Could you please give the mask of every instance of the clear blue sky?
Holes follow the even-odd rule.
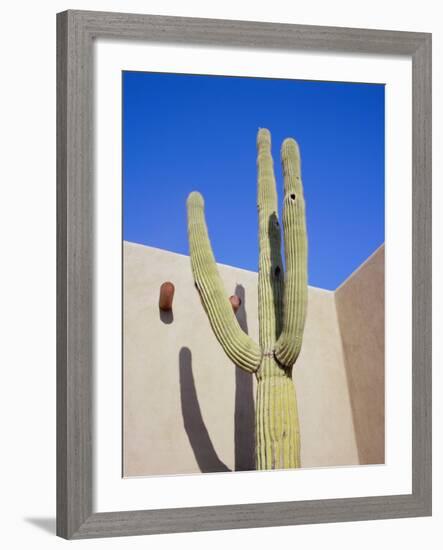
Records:
[[[282,139],[291,135],[299,142],[302,161],[302,175],[305,193],[309,249],[309,285],[335,290],[384,240],[384,85],[377,85],[273,79],[123,72],[123,236],[126,240],[188,255],[186,215],[186,197],[194,189],[204,194],[211,243],[218,262],[256,271],[258,267],[258,248],[256,194],[256,134],[259,127],[268,127],[272,135],[274,161],[280,205],[282,200],[282,178],[279,152]]]

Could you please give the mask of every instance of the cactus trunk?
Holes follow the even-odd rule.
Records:
[[[300,448],[299,425],[295,389],[290,372],[282,369],[273,357],[264,357],[257,375],[256,418],[256,468],[260,470],[295,468],[300,467]]]
[[[298,415],[294,385],[292,381],[292,364],[288,368],[277,362],[274,353],[276,343],[282,331],[284,308],[283,302],[284,292],[284,275],[281,254],[281,234],[278,216],[278,207],[276,186],[271,148],[271,136],[268,130],[260,129],[257,139],[257,196],[259,227],[259,265],[258,282],[259,304],[259,336],[260,346],[263,351],[263,360],[256,374],[258,385],[256,403],[256,463],[258,469],[294,468],[300,466],[300,448]]]
[[[277,196],[271,148],[271,137],[268,130],[260,128],[257,139],[259,254],[258,291],[259,295],[259,346],[243,332],[238,323],[229,300],[225,294],[212,251],[204,217],[204,205],[202,196],[194,191],[188,197],[188,229],[191,262],[195,283],[215,335],[227,355],[236,365],[250,373],[254,373],[257,379],[256,420],[256,469],[300,468],[300,433],[295,389],[292,378],[292,370],[300,352],[307,308],[307,244],[304,200],[300,172],[300,160],[298,146],[293,139],[284,140],[282,147],[282,158],[284,181],[283,221],[285,246],[286,272],[285,277],[281,253],[281,231],[278,219]]]

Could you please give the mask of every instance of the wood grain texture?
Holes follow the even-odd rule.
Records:
[[[423,33],[326,27],[99,12],[69,11],[57,15],[57,368],[57,534],[65,538],[82,538],[225,529],[421,516],[431,514],[431,34]],[[330,51],[411,56],[413,79],[413,422],[412,428],[413,494],[406,495],[244,505],[102,513],[93,513],[92,464],[93,297],[93,218],[92,91],[93,41],[97,38],[131,39],[136,40],[294,50]]]
[[[370,53],[412,55],[416,52],[427,35],[423,33],[317,26],[231,20],[174,17],[170,16],[85,11],[69,11],[83,29],[93,37],[123,38],[136,40],[238,46],[247,46],[266,49],[271,48],[350,52],[357,53]]]
[[[431,515],[432,499],[432,364],[432,46],[431,35],[427,35],[412,57],[412,118],[413,122],[412,153],[413,157],[412,168],[413,175],[412,198],[412,349],[412,476],[413,494],[420,495],[428,515]]]
[[[57,37],[58,100],[57,105],[58,132],[57,137],[57,181],[58,199],[57,246],[58,258],[57,379],[57,533],[67,538],[71,537],[92,513],[92,354],[93,338],[92,297],[93,243],[92,224],[93,220],[92,151],[92,134],[91,130],[92,110],[92,81],[90,40],[85,35],[74,14],[68,12],[58,16]]]

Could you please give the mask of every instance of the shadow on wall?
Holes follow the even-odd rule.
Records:
[[[189,348],[182,347],[179,354],[179,368],[181,404],[184,426],[200,470],[204,473],[219,472],[231,471],[219,458],[215,450],[204,422],[198,401],[192,368],[192,354]],[[235,400],[234,423],[235,471],[255,470],[255,412],[253,396],[253,382],[252,375],[235,366]],[[237,319],[242,329],[247,333],[248,329],[245,305],[245,292],[243,286],[237,285],[235,293],[241,300],[241,305],[237,313]]]
[[[255,410],[253,394],[253,375],[236,366],[235,369],[235,401],[234,424],[235,454],[235,471],[255,470]],[[241,305],[237,312],[237,319],[240,326],[247,335],[248,333],[248,326],[247,322],[245,288],[241,285],[236,285],[235,293],[241,300]]]
[[[165,324],[172,324],[173,320],[174,320],[173,311],[172,309],[167,311],[161,310],[160,308],[159,312],[161,321]]]
[[[184,426],[200,470],[205,473],[214,472],[226,472],[231,470],[220,460],[213,446],[203,419],[198,401],[192,369],[192,356],[191,351],[186,346],[180,349],[179,358],[179,365],[180,387],[181,404]]]

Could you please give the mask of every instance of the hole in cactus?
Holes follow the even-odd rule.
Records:
[[[295,200],[295,196],[296,198],[295,194],[291,194],[290,197],[292,200]]]
[[[278,265],[275,269],[275,275],[278,277],[280,273],[281,270],[279,266]]]

